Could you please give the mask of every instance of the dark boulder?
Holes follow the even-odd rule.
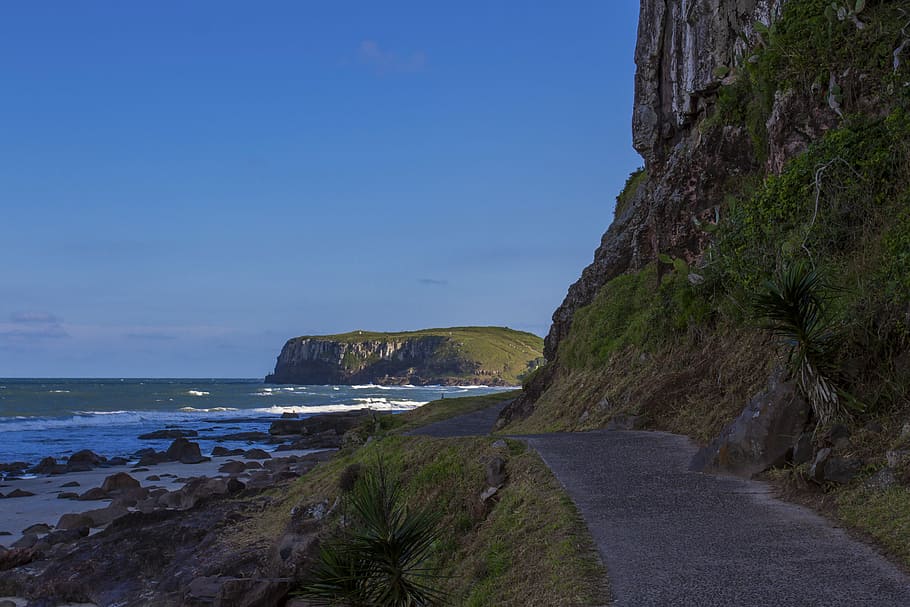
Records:
[[[89,450],[83,450],[73,454],[68,458],[66,466],[68,471],[88,471],[100,465],[106,461],[106,458],[95,453]]]
[[[79,498],[79,494],[74,492],[62,492],[57,495],[58,500],[59,499],[77,499]]]
[[[40,540],[50,546],[64,543],[72,543],[88,535],[90,531],[89,526],[82,526],[82,527],[63,530],[58,530],[50,533]]]
[[[243,472],[247,468],[243,462],[231,460],[231,461],[226,462],[219,467],[218,472],[233,475],[239,474]]]
[[[773,467],[785,464],[792,454],[793,446],[803,432],[811,411],[794,383],[782,381],[780,373],[775,373],[771,378],[767,389],[754,397],[736,420],[728,426],[707,446],[701,449],[693,459],[691,466],[692,470],[724,472],[748,477]]]
[[[175,439],[166,452],[166,456],[169,461],[179,461],[186,464],[194,464],[211,460],[201,455],[201,451],[198,443],[191,442],[184,438]]]
[[[29,470],[30,473],[35,474],[46,474],[44,475],[54,474],[58,467],[55,457],[45,457],[35,466]]]
[[[65,483],[60,486],[62,488],[66,488],[79,487],[80,483],[76,481],[70,481]]]
[[[152,452],[143,454],[138,462],[140,467],[149,466],[158,464],[169,461],[167,453],[163,452],[156,452],[153,450],[149,450]]]
[[[109,498],[108,493],[99,487],[95,487],[88,490],[80,495],[79,494],[78,500],[83,501],[95,501],[107,499]]]
[[[195,437],[198,437],[198,432],[194,430],[172,429],[164,429],[140,435],[138,438],[142,440],[167,439],[171,439]]]
[[[116,492],[121,492],[140,487],[140,482],[124,472],[120,472],[109,476],[102,483],[101,490],[108,494]]]
[[[92,518],[82,513],[76,513],[72,514],[65,514],[61,516],[56,526],[57,530],[71,530],[91,527],[93,522]]]
[[[6,495],[6,498],[13,498],[30,497],[35,495],[34,493],[17,488],[11,492]]]
[[[792,458],[791,458],[793,465],[800,465],[811,461],[813,453],[812,439],[810,433],[802,433],[793,446]]]
[[[212,451],[212,455],[216,457],[232,456],[236,456],[244,454],[244,449],[234,449],[230,450],[224,447],[219,445],[214,447]]]
[[[262,449],[255,448],[246,451],[243,456],[246,459],[267,459],[272,458],[270,454]]]

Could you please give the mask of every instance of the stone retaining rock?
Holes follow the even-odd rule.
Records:
[[[692,470],[725,472],[750,477],[772,467],[783,465],[792,456],[793,448],[808,422],[810,410],[808,405],[800,395],[794,383],[782,381],[782,372],[777,372],[770,379],[767,389],[755,396],[736,420],[726,427],[717,438],[697,453],[691,464]]]

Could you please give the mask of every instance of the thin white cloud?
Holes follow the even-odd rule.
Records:
[[[359,48],[359,56],[362,63],[373,68],[378,75],[383,75],[391,73],[410,73],[419,72],[426,68],[427,62],[426,54],[420,50],[407,54],[402,54],[382,48],[376,41],[367,39],[362,41]]]

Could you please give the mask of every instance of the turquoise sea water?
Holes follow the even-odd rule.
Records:
[[[298,413],[303,417],[317,413],[349,410],[366,407],[383,411],[404,411],[441,397],[452,397],[493,392],[496,388],[437,386],[325,386],[273,385],[250,379],[0,379],[0,463],[18,461],[35,462],[47,455],[61,458],[81,449],[90,449],[106,457],[127,456],[142,448],[165,449],[170,440],[139,440],[138,435],[170,427],[197,430],[203,453],[208,453],[217,444],[232,448],[251,444],[246,441],[214,441],[215,437],[238,432],[267,431],[270,423],[286,412]]]

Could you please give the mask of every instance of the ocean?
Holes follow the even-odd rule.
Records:
[[[214,441],[217,436],[242,432],[267,432],[271,422],[290,412],[306,417],[313,414],[367,408],[379,411],[407,411],[435,399],[487,393],[502,389],[479,386],[333,386],[273,385],[250,379],[0,379],[0,463],[24,461],[34,464],[47,455],[61,459],[81,449],[88,449],[107,457],[127,457],[143,448],[166,449],[171,440],[139,440],[139,435],[171,427],[198,431],[199,436],[190,440],[198,441],[204,454],[209,454],[216,444],[231,448],[251,446],[249,441]]]

